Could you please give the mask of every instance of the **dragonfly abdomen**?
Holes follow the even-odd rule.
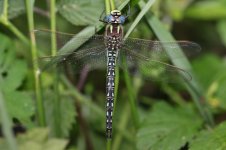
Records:
[[[108,50],[107,57],[107,69],[106,86],[106,119],[106,135],[109,140],[112,136],[112,119],[113,115],[114,97],[114,90],[115,84],[114,86],[115,76],[115,67],[116,59],[118,51],[116,50]]]

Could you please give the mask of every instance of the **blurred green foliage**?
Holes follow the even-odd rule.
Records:
[[[173,39],[194,41],[202,46],[202,51],[188,59],[188,66],[192,66],[194,77],[192,81],[200,90],[198,94],[194,94],[197,90],[186,87],[184,82],[175,80],[177,84],[170,84],[162,82],[151,82],[144,79],[151,77],[159,81],[164,71],[156,67],[151,74],[145,74],[145,68],[131,78],[131,90],[127,86],[127,80],[123,78],[122,72],[120,71],[119,87],[117,101],[114,114],[112,149],[124,149],[183,150],[198,150],[215,149],[222,150],[226,149],[225,143],[226,137],[225,131],[226,94],[225,90],[226,84],[226,62],[225,58],[226,36],[226,0],[173,0],[146,1],[151,7],[143,18],[137,15],[144,10],[142,6],[143,1],[133,0],[131,4],[131,13],[124,27],[126,33],[137,18],[140,22],[133,28],[132,37],[157,40],[169,40]],[[88,37],[96,33],[103,34],[105,25],[98,21],[105,8],[104,0],[56,0],[56,19],[51,16],[49,8],[52,4],[51,0],[41,1],[35,1],[34,6],[26,6],[24,0],[0,0],[0,92],[3,96],[0,101],[4,101],[6,110],[13,125],[7,128],[14,129],[16,142],[15,146],[22,150],[26,149],[55,150],[67,149],[72,150],[79,149],[106,149],[105,128],[105,71],[93,71],[89,72],[85,82],[80,90],[75,87],[81,81],[81,77],[76,76],[75,80],[69,80],[62,75],[59,76],[58,91],[55,90],[55,72],[48,71],[43,73],[41,77],[42,81],[41,87],[45,113],[46,123],[45,128],[40,128],[36,114],[38,110],[35,91],[36,85],[34,71],[32,65],[40,59],[32,60],[30,46],[27,41],[31,41],[27,20],[28,7],[34,8],[34,22],[35,28],[50,28],[50,22],[56,20],[56,29],[63,32],[74,33]],[[0,141],[0,149],[8,150],[10,141],[4,125],[6,121],[1,109],[0,114],[0,125],[2,129]],[[71,52],[82,44],[72,39],[58,37],[59,45],[66,45],[61,54]],[[40,39],[36,38],[39,57],[50,54],[50,39]],[[139,120],[139,126],[135,128],[133,109],[128,101],[131,94],[136,101]],[[200,113],[200,109],[205,113],[207,109],[213,117],[216,126],[211,126]],[[127,2],[123,0],[116,0],[116,6],[121,9],[123,13],[127,12]],[[204,105],[198,108],[194,95],[198,96],[198,102]],[[57,109],[54,100],[57,96],[60,100]],[[186,65],[184,61],[178,61],[177,67]],[[58,123],[54,118],[60,118]],[[20,129],[25,129],[22,133]]]
[[[49,138],[48,135],[48,130],[44,128],[34,128],[36,129],[32,129],[25,134],[21,135],[20,134],[17,138],[18,145],[18,149],[25,150],[25,149],[42,150],[62,150],[66,148],[67,140],[60,139],[54,138]],[[7,150],[8,148],[7,143],[4,139],[0,139],[1,141],[1,143],[0,148],[3,149]]]

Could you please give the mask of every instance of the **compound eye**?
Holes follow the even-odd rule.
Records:
[[[119,18],[120,24],[123,24],[125,21],[125,16],[120,16]]]
[[[108,23],[111,22],[112,18],[112,16],[110,15],[106,16],[105,15],[104,21]]]

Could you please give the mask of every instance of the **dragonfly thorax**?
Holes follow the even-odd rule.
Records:
[[[111,14],[106,16],[104,20],[106,23],[111,24],[123,24],[125,21],[125,16],[121,15],[121,11],[117,10],[113,10],[112,12],[111,10]]]
[[[107,36],[105,39],[105,45],[108,50],[113,51],[118,51],[121,47],[122,42],[122,38],[119,36]]]

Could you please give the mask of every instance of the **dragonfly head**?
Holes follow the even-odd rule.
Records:
[[[117,10],[113,10],[112,12],[111,10],[111,14],[105,17],[104,21],[107,23],[112,24],[123,24],[125,21],[126,17],[122,15],[121,16],[121,11]]]

